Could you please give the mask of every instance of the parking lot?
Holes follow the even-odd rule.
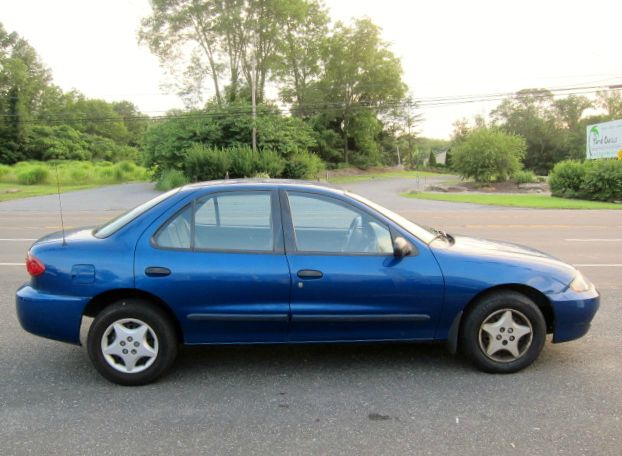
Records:
[[[601,307],[586,338],[560,345],[547,344],[536,364],[514,375],[491,375],[478,372],[462,358],[449,355],[443,345],[391,345],[183,348],[174,370],[157,383],[139,388],[120,387],[107,382],[96,373],[83,349],[29,335],[20,328],[14,311],[14,291],[28,278],[22,261],[31,241],[60,227],[56,196],[0,204],[0,454],[290,454],[516,454],[621,455],[622,437],[622,211],[578,211],[510,209],[407,199],[396,195],[409,187],[408,181],[392,181],[354,184],[346,186],[414,220],[446,231],[526,244],[578,266],[602,293]],[[63,195],[65,227],[96,225],[156,194],[145,183]]]

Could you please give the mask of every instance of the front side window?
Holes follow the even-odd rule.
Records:
[[[297,249],[304,252],[333,253],[360,254],[393,254],[392,238],[388,227],[366,213],[333,198],[303,193],[289,192],[288,197]]]

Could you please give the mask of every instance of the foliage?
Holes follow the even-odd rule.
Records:
[[[250,142],[252,127],[249,105],[243,104],[232,104],[224,107],[210,106],[205,110],[196,110],[183,115],[171,116],[167,119],[152,125],[146,132],[143,145],[145,165],[156,166],[161,170],[170,169],[182,169],[186,150],[196,143],[211,148],[233,148],[246,147]],[[260,106],[259,110],[258,127],[258,146],[260,150],[270,150],[284,156],[314,148],[316,144],[312,130],[307,124],[298,118],[286,117],[269,106]],[[243,169],[238,174],[249,176],[253,174],[243,174],[247,171]]]
[[[163,191],[167,191],[184,185],[188,183],[188,179],[186,177],[183,172],[175,169],[171,169],[163,172],[156,184],[156,189]]]
[[[567,160],[556,164],[549,176],[549,185],[554,196],[570,198],[579,198],[583,196],[583,192],[582,188],[586,172],[586,167],[582,162],[571,160]]]
[[[294,179],[316,179],[324,169],[324,164],[318,156],[312,153],[304,152],[298,152],[289,157],[283,172],[283,177]]]
[[[231,178],[242,178],[260,175],[275,177],[285,177],[299,179],[317,177],[324,168],[323,162],[317,155],[306,152],[296,152],[290,155],[287,160],[274,151],[266,150],[255,152],[248,146],[240,146],[225,148],[213,148],[198,144],[194,144],[185,151],[184,168],[184,174],[191,181],[196,181],[222,179],[227,176]]]
[[[432,150],[431,149],[428,158],[428,163],[427,163],[429,167],[434,167],[437,165],[436,156]]]
[[[62,185],[77,185],[110,184],[134,181],[145,181],[150,177],[146,169],[129,161],[125,161],[114,164],[109,162],[101,162],[93,163],[89,161],[71,161],[56,160],[45,162],[30,161],[18,163],[10,167],[4,165],[3,170],[0,174],[0,182],[9,183],[15,183],[24,185],[51,184],[56,185],[57,181]]]
[[[622,161],[616,160],[595,160],[590,162],[586,162],[587,167],[582,187],[583,193],[590,199],[602,201],[622,201]]]
[[[584,112],[592,107],[592,102],[585,97],[572,95],[562,99],[555,99],[550,91],[543,89],[525,89],[516,93],[514,97],[504,100],[492,113],[493,118],[500,127],[505,131],[523,136],[527,144],[527,149],[524,160],[525,167],[534,171],[539,174],[547,174],[557,162],[566,159],[583,157],[585,153],[585,123],[582,119]]]
[[[352,26],[339,22],[332,26],[325,6],[318,0],[159,0],[151,3],[151,14],[143,19],[139,38],[175,76],[181,94],[185,96],[188,106],[198,106],[208,93],[213,94],[214,104],[221,109],[250,101],[250,87],[256,82],[258,101],[265,104],[265,86],[268,81],[276,82],[282,102],[290,104],[294,118],[286,122],[275,123],[263,113],[258,112],[257,127],[260,148],[268,148],[286,155],[298,151],[312,150],[326,160],[335,163],[343,161],[365,167],[386,162],[395,163],[395,137],[407,134],[414,138],[413,128],[419,117],[413,112],[415,104],[411,102],[402,106],[407,89],[402,80],[402,64],[381,37],[381,30],[368,19],[355,20]],[[249,143],[249,136],[234,140],[226,135],[221,138],[199,141],[212,147],[227,147]],[[246,123],[244,129],[232,129],[233,136],[246,131],[250,125],[249,116],[234,122],[237,128]],[[303,139],[300,127],[312,125],[314,133]],[[292,145],[289,139],[293,134],[297,140]],[[184,144],[177,148],[177,154],[188,145]],[[223,81],[228,79],[228,84],[223,88]]]
[[[126,102],[109,103],[105,101],[88,99],[76,91],[66,93],[52,84],[51,73],[41,62],[35,50],[15,32],[9,34],[0,23],[0,163],[10,164],[25,160],[44,160],[57,159],[81,160],[100,159],[117,160],[127,158],[138,159],[138,151],[134,148],[139,145],[147,120],[132,103]]]
[[[537,177],[533,171],[527,170],[519,170],[521,171],[517,171],[514,175],[514,179],[517,184],[521,184],[534,183],[538,181]]]
[[[45,182],[48,178],[50,173],[48,168],[44,166],[40,165],[31,165],[18,168],[16,171],[17,182],[22,185],[28,185],[41,184]]]
[[[526,148],[525,140],[517,135],[509,134],[495,128],[480,127],[469,132],[464,140],[453,149],[453,168],[466,178],[472,178],[479,182],[490,182],[494,180],[506,180],[520,170],[521,166],[520,161],[524,156]]]
[[[565,161],[557,164],[549,177],[549,182],[553,195],[570,198],[582,198],[603,201],[617,201],[622,200],[622,161],[605,159],[582,162],[574,161]]]
[[[231,155],[228,150],[217,148],[210,148],[200,144],[193,144],[185,153],[184,173],[191,182],[223,179],[226,177],[231,165]]]
[[[466,192],[464,193],[409,193],[402,195],[406,197],[429,200],[446,201],[487,205],[514,207],[522,207],[548,209],[622,209],[622,204],[606,203],[606,202],[571,199],[554,197],[540,194],[487,194]]]

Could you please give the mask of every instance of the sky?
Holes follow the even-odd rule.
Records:
[[[554,88],[595,85],[622,84],[621,32],[622,0],[593,0],[589,2],[541,0],[469,1],[425,0],[325,0],[333,19],[347,21],[354,17],[368,16],[383,29],[383,36],[402,60],[405,81],[416,99],[511,92],[530,87]],[[128,99],[149,115],[159,115],[170,109],[184,106],[180,99],[166,88],[167,76],[147,47],[137,45],[136,35],[140,19],[150,13],[149,0],[6,0],[0,3],[0,20],[8,31],[16,31],[30,42],[53,73],[55,83],[65,90],[78,89],[88,97],[115,100]],[[424,119],[419,128],[421,135],[446,139],[451,135],[453,122],[460,118],[487,114],[498,102],[478,102],[420,109]]]

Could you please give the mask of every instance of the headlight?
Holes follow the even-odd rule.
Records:
[[[591,290],[593,288],[593,284],[582,275],[581,272],[577,271],[577,274],[573,281],[569,285],[572,290],[576,292],[583,292]]]

